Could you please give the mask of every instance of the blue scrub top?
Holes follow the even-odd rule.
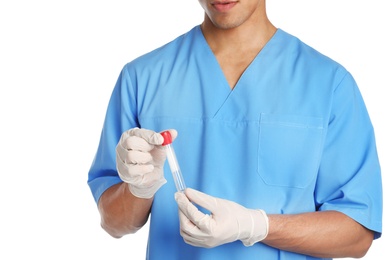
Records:
[[[173,128],[180,133],[173,144],[187,186],[214,196],[234,201],[246,207],[263,209],[269,214],[291,214],[327,210],[336,210],[344,213],[374,232],[376,238],[380,237],[382,226],[382,192],[380,168],[376,149],[374,133],[365,105],[353,77],[339,64],[306,45],[298,39],[279,29],[242,75],[235,88],[231,90],[217,61],[202,33],[200,27],[196,27],[169,43],[126,64],[121,73],[112,94],[108,108],[97,153],[89,173],[88,183],[96,202],[107,188],[121,181],[116,171],[115,147],[123,132],[136,126],[157,131]],[[174,199],[175,187],[168,165],[165,165],[165,177],[168,181],[156,194],[151,212],[147,259],[260,259],[319,259],[275,249],[259,243],[247,248],[239,241],[209,249],[195,247],[185,244],[179,233],[178,209]]]

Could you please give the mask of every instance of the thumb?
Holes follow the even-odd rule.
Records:
[[[178,134],[177,130],[173,129],[166,129],[168,130],[161,131],[160,134],[164,132],[168,131],[171,136],[172,140],[172,142],[175,140]]]
[[[172,137],[172,141],[174,141],[178,135],[178,134],[177,130],[173,129],[169,129],[168,131],[169,131]]]

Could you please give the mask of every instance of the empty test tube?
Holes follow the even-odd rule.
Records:
[[[172,145],[172,137],[169,131],[165,131],[160,134],[164,137],[164,141],[162,145],[164,146],[166,150],[167,158],[173,177],[177,191],[183,192],[186,188],[186,187],[179,165],[176,156],[175,152]]]

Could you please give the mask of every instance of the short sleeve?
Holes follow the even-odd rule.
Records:
[[[321,162],[316,187],[315,197],[318,210],[334,210],[342,212],[369,229],[375,231],[375,238],[381,237],[382,228],[382,191],[381,172],[377,153],[374,130],[360,92],[354,80],[350,74],[346,73],[342,80],[335,89],[333,94],[332,109]]]
[[[121,182],[116,169],[116,157],[115,148],[123,132],[138,125],[136,114],[135,92],[128,72],[129,68],[129,63],[122,70],[114,88],[109,102],[99,143],[98,148],[88,174],[88,184],[94,197],[96,204],[104,191],[113,185]]]

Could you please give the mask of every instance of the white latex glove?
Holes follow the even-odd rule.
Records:
[[[141,198],[152,198],[159,188],[166,183],[166,179],[164,178],[163,169],[166,157],[165,149],[161,145],[165,139],[160,134],[150,130],[137,128],[133,128],[123,133],[116,147],[116,161],[118,174],[122,180],[128,184],[131,193],[135,196]],[[174,130],[169,130],[173,139],[177,137],[177,132]]]
[[[187,188],[184,193],[180,192],[175,192],[175,198],[179,207],[180,233],[186,243],[199,247],[212,248],[220,245],[238,240],[241,240],[245,246],[250,246],[264,239],[268,233],[268,218],[266,214],[263,210],[258,210],[248,209],[234,202],[210,196],[206,194],[193,189]],[[198,210],[194,203],[211,212],[211,216]]]

